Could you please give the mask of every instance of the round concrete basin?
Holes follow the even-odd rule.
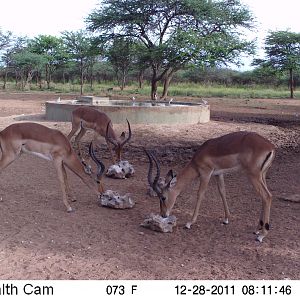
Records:
[[[114,124],[125,123],[127,118],[132,124],[152,124],[190,124],[205,123],[210,120],[210,109],[209,105],[201,103],[175,102],[170,103],[166,102],[153,101],[146,101],[142,102],[138,101],[118,100],[106,100],[87,102],[76,100],[58,100],[54,101],[46,101],[46,120],[65,121],[71,121],[72,111],[79,106],[83,106],[87,105],[106,113],[111,119]]]

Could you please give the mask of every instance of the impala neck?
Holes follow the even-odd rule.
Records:
[[[174,188],[175,191],[176,189],[177,195],[181,193],[181,192],[185,187],[186,185],[190,184],[193,180],[199,176],[199,174],[193,166],[191,162],[190,162],[178,173],[177,178],[177,182],[175,187]]]
[[[117,140],[117,137],[112,127],[110,125],[108,131],[108,136],[111,138],[115,140]]]

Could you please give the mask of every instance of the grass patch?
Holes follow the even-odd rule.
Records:
[[[211,97],[226,98],[269,98],[273,99],[284,98],[289,98],[291,92],[285,87],[278,87],[252,86],[231,86],[213,85],[207,84],[207,85],[191,83],[178,83],[176,84],[172,84],[169,88],[169,97],[184,97],[207,98]],[[104,96],[121,95],[127,96],[132,95],[141,96],[147,99],[150,99],[150,85],[146,84],[140,90],[136,84],[127,85],[125,89],[122,92],[115,82],[106,82],[99,84],[94,84],[92,88],[89,84],[84,84],[84,94],[100,95]],[[68,83],[64,84],[60,83],[51,83],[51,87],[50,90],[43,86],[42,89],[37,85],[31,84],[30,89],[27,88],[26,91],[48,91],[59,93],[71,93],[80,94],[80,85]],[[6,91],[22,91],[13,82],[9,82],[6,87]],[[295,91],[294,94],[295,99],[300,99],[300,91]],[[161,85],[158,89],[158,94],[162,94],[162,88]]]

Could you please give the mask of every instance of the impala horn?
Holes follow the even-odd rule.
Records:
[[[160,195],[162,194],[160,189],[158,186],[158,181],[160,177],[160,168],[157,160],[155,156],[149,151],[145,149],[144,150],[145,152],[148,157],[149,161],[148,180],[149,184],[159,197],[160,198],[161,198]],[[156,168],[156,175],[154,179],[153,179],[152,175],[153,167],[153,161],[154,161]]]
[[[120,145],[121,149],[131,138],[132,133],[131,131],[131,127],[129,122],[127,118],[126,120],[128,125],[128,137],[121,142]]]
[[[97,182],[99,185],[99,191],[102,192],[104,191],[104,189],[101,182],[102,176],[105,170],[105,166],[102,161],[101,161],[97,158],[94,149],[92,141],[89,146],[89,154],[90,156],[96,164],[97,166],[97,172],[96,174]]]
[[[116,140],[111,138],[108,134],[109,128],[111,124],[111,122],[110,120],[107,124],[106,131],[105,139],[116,147],[118,147],[118,144]]]

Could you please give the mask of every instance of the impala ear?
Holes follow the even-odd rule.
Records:
[[[169,182],[170,181],[175,177],[176,177],[176,174],[175,173],[171,168],[166,175],[165,180],[165,182]]]
[[[170,189],[171,188],[175,186],[177,182],[177,179],[176,174],[171,180],[168,185]]]
[[[170,170],[169,170],[167,174],[165,179],[166,185],[167,188],[171,188],[174,187],[177,181],[177,178],[175,173],[172,169]]]

